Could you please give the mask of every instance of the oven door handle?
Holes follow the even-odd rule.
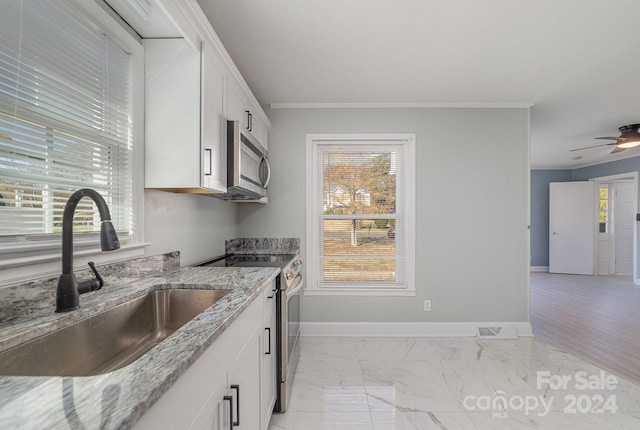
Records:
[[[288,298],[298,293],[302,288],[304,284],[301,274],[298,274],[295,279],[299,281],[294,283],[292,287],[287,289],[286,292],[287,298]]]

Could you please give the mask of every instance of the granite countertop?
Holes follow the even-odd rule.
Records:
[[[137,270],[131,271],[122,268],[107,270],[104,289],[80,296],[81,309],[64,314],[55,314],[50,285],[40,289],[6,289],[0,295],[3,304],[8,303],[0,315],[0,351],[87,317],[153,290],[174,288],[232,289],[231,292],[133,363],[115,371],[100,375],[84,377],[0,377],[0,428],[25,429],[75,429],[86,428],[117,429],[130,428],[145,412],[218,337],[241,312],[280,273],[278,268],[252,268],[198,267],[140,270],[139,264]],[[19,290],[22,297],[14,297]]]

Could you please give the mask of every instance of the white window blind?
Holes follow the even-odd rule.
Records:
[[[312,239],[312,255],[317,255],[318,265],[315,278],[307,290],[319,289],[336,290],[405,290],[409,288],[410,268],[408,262],[409,243],[411,203],[408,190],[408,181],[410,174],[407,143],[403,141],[385,140],[356,140],[352,141],[344,140],[319,140],[313,143],[313,165]]]
[[[133,233],[132,177],[131,68],[129,54],[104,33],[72,0],[23,0],[0,2],[0,244],[20,243],[56,239],[61,230],[63,208],[69,196],[79,188],[94,188],[104,197],[110,208],[113,223],[122,239]],[[83,199],[77,209],[74,221],[74,232],[99,232],[99,214],[90,199]]]

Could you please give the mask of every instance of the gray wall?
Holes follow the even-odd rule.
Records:
[[[531,266],[549,266],[549,183],[554,182],[566,182],[571,181],[572,174],[571,170],[531,170]]]
[[[238,209],[236,204],[205,196],[189,194],[176,194],[152,190],[144,190],[144,228],[145,242],[149,242],[150,246],[145,249],[145,255],[153,255],[177,250],[181,252],[181,265],[190,265],[224,253],[224,240],[238,237]]]
[[[305,171],[306,137],[307,133],[416,133],[417,194],[416,277],[417,297],[302,296],[303,320],[320,322],[415,321],[467,322],[480,321],[528,321],[528,273],[529,249],[527,225],[529,220],[529,109],[270,109],[267,113],[273,125],[269,137],[269,149],[273,172],[268,206],[240,206],[240,236],[299,236],[305,246]],[[432,299],[433,310],[428,314],[422,310],[423,299]],[[306,260],[308,266],[318,263]]]
[[[640,172],[640,156],[630,158],[596,165],[572,170],[572,180],[577,181],[589,180],[591,178],[601,177],[632,172]]]

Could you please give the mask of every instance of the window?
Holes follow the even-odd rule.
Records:
[[[134,88],[140,81],[142,50],[139,43],[94,2],[21,0],[0,2],[0,260],[29,255],[42,255],[59,246],[63,210],[68,197],[78,188],[93,188],[103,196],[109,206],[113,222],[123,243],[132,242],[135,234],[138,203],[134,201],[134,127],[134,100],[139,100],[140,89]],[[77,208],[74,220],[75,241],[97,248],[100,219],[92,200],[83,199]]]
[[[415,175],[413,165],[415,149],[413,135],[309,135],[307,139],[308,178],[307,193],[307,238],[308,280],[306,294],[371,294],[412,295],[416,292],[413,280],[414,230],[414,193]]]
[[[608,225],[609,221],[609,184],[602,184],[599,188],[599,233],[608,233],[609,231]]]

